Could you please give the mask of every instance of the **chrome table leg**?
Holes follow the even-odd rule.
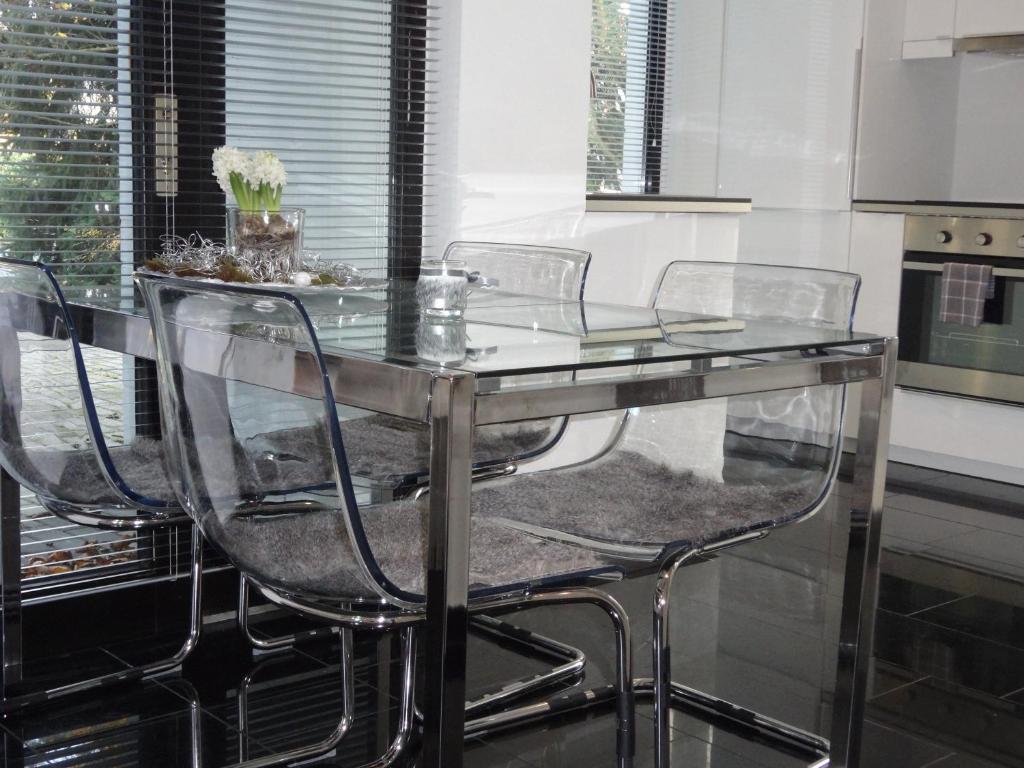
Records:
[[[856,768],[859,764],[861,733],[873,639],[878,586],[881,524],[897,347],[897,339],[891,338],[885,341],[883,377],[861,382],[861,404],[850,516],[850,526],[845,573],[831,739],[831,768]]]
[[[431,435],[430,484],[427,563],[425,645],[427,664],[424,697],[423,755],[422,764],[425,768],[460,768],[463,764],[468,617],[471,457],[474,418],[475,376],[452,373],[436,377],[432,385],[430,430]]]

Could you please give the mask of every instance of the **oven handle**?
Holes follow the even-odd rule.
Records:
[[[903,270],[938,272],[943,272],[943,265],[932,263],[908,261],[903,261]],[[992,271],[994,277],[1024,278],[1024,269],[1016,269],[996,267]]]

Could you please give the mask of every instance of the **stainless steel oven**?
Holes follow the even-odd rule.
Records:
[[[1024,219],[1003,219],[908,215],[906,221],[899,319],[899,356],[897,383],[901,387],[1024,405]],[[983,319],[977,328],[940,320],[941,288],[944,262],[983,263],[993,266],[994,295],[985,302]]]

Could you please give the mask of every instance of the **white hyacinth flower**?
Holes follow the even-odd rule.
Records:
[[[262,211],[276,212],[280,210],[280,201],[287,178],[283,163],[272,152],[262,151],[250,155],[236,148],[226,146],[213,150],[213,166],[214,174],[223,192],[228,195],[233,194],[240,209],[244,211]]]
[[[232,190],[230,179],[231,173],[237,173],[244,178],[249,174],[250,158],[242,151],[236,148],[228,146],[222,146],[213,151],[213,167],[214,175],[222,191],[226,194],[231,194]]]
[[[287,179],[287,175],[283,164],[279,158],[270,151],[260,151],[253,156],[244,175],[245,179],[254,189],[265,183],[272,189],[277,189],[285,186]]]

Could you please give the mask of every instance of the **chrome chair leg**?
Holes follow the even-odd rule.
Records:
[[[283,753],[255,759],[247,759],[246,734],[248,727],[248,690],[252,680],[252,673],[247,675],[239,689],[238,698],[238,714],[240,737],[240,762],[230,768],[262,768],[324,757],[334,750],[350,729],[353,720],[354,706],[354,682],[352,670],[352,629],[343,627],[340,631],[342,655],[341,661],[343,693],[342,716],[333,732],[318,743],[294,749]],[[414,723],[415,637],[413,627],[408,627],[403,632],[402,661],[402,689],[398,728],[394,738],[386,750],[373,761],[364,764],[359,768],[386,768],[398,758],[409,743]]]
[[[690,560],[696,557],[699,550],[690,550],[672,561],[661,570],[656,580],[654,602],[653,653],[655,728],[655,765],[659,768],[669,767],[670,757],[670,697],[671,677],[670,662],[671,658],[670,639],[670,596],[672,581],[677,570]]]
[[[307,630],[300,632],[269,638],[259,638],[252,634],[249,622],[250,592],[249,584],[244,575],[239,574],[239,593],[237,611],[237,620],[240,631],[257,652],[269,652],[289,649],[296,643],[302,640],[330,635],[338,630],[334,627],[326,627]]]
[[[88,690],[151,677],[177,670],[198,644],[202,623],[201,608],[202,586],[202,537],[197,525],[191,525],[190,600],[190,613],[188,634],[184,643],[174,655],[165,659],[121,671],[106,674],[43,690],[16,695],[3,701],[3,711],[9,711]]]
[[[361,768],[386,768],[394,762],[408,745],[415,723],[415,631],[413,627],[407,627],[403,632],[402,669],[402,689],[398,728],[393,740],[385,752],[374,762],[363,765]]]
[[[286,752],[248,760],[245,737],[248,726],[248,690],[252,678],[252,674],[246,676],[239,688],[238,699],[238,711],[240,738],[240,754],[241,762],[235,764],[230,768],[265,768],[324,756],[334,750],[348,732],[354,719],[354,685],[352,667],[352,629],[345,628],[340,631],[342,694],[342,712],[340,720],[333,731],[326,737],[317,743],[293,749]]]
[[[560,604],[583,603],[596,605],[606,612],[612,622],[616,637],[617,660],[615,684],[601,689],[571,692],[548,700],[524,705],[467,720],[465,728],[466,738],[473,737],[546,719],[569,711],[614,698],[617,711],[617,752],[621,762],[631,759],[635,749],[635,713],[632,671],[632,643],[628,617],[619,603],[609,595],[591,588],[575,588],[557,591],[540,591],[527,596],[518,608],[527,608],[547,604]],[[485,604],[474,606],[474,611],[486,611],[490,607]]]
[[[672,681],[671,677],[670,622],[670,602],[673,579],[679,569],[701,555],[759,537],[765,534],[747,534],[705,548],[687,551],[668,562],[659,573],[655,589],[653,645],[654,677],[652,681],[636,680],[638,691],[645,692],[649,685],[653,690],[655,706],[656,757],[655,765],[659,768],[667,768],[670,764],[670,710],[674,704],[732,720],[741,730],[754,731],[765,740],[808,753],[813,758],[818,758],[814,765],[828,765],[829,740],[778,720],[711,695]]]

